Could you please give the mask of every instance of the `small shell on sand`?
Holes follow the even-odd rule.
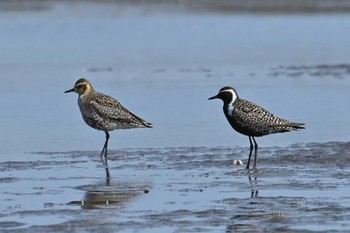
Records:
[[[243,162],[240,160],[233,160],[233,165],[243,165]]]

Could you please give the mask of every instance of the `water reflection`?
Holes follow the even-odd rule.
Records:
[[[247,175],[249,183],[250,193],[249,191],[250,196],[244,199],[237,199],[235,203],[233,203],[235,208],[234,215],[230,218],[231,222],[226,228],[226,233],[239,232],[274,232],[278,227],[283,226],[287,220],[289,214],[279,210],[283,210],[283,204],[289,202],[286,202],[284,197],[280,197],[282,198],[276,202],[276,198],[263,197],[259,197],[259,183],[261,186],[261,181],[258,180],[257,173],[253,172],[248,172]],[[275,224],[276,228],[271,228],[271,224]]]
[[[258,180],[256,176],[255,177],[253,172],[252,174],[249,170],[247,174],[250,190],[250,196],[245,199],[237,199],[235,204],[238,211],[235,211],[235,214],[230,218],[231,222],[226,228],[226,233],[241,232],[256,232],[260,230],[259,225],[256,221],[259,219],[259,216],[255,214],[257,210],[258,206],[258,193],[259,195],[258,186]]]
[[[127,203],[133,200],[139,196],[149,193],[150,187],[151,189],[151,184],[147,182],[142,182],[124,181],[112,182],[110,178],[106,178],[106,183],[99,183],[91,185],[86,185],[78,187],[77,188],[85,191],[85,194],[82,200],[74,200],[67,203],[70,205],[79,205],[83,209],[95,209],[112,207],[115,209],[119,209],[124,208]]]
[[[251,188],[251,198],[257,198],[258,196],[259,191],[257,187],[258,186],[258,182],[257,177],[251,177],[249,174],[248,177]]]

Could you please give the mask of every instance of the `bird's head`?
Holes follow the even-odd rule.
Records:
[[[87,79],[81,78],[78,80],[77,80],[73,88],[66,91],[64,93],[75,92],[79,94],[79,96],[90,92],[94,90],[91,84]]]
[[[218,94],[209,98],[208,100],[216,99],[220,99],[223,100],[224,104],[226,105],[234,102],[238,97],[238,95],[235,89],[231,87],[227,86],[225,86],[219,90]]]

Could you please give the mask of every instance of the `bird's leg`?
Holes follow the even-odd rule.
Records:
[[[103,164],[103,165],[107,167],[108,166],[107,163],[107,151],[109,136],[110,138],[108,131],[106,131],[105,130],[106,138],[102,151],[100,155],[101,160]]]
[[[250,165],[250,162],[253,149],[253,144],[251,138],[251,136],[249,136],[250,146],[250,151],[248,160],[247,164],[246,169],[249,169]]]
[[[110,179],[110,175],[109,171],[108,166],[105,167],[106,175],[106,183],[109,184]]]
[[[108,141],[110,136],[108,132],[109,131],[105,131],[106,136],[106,140],[102,151],[100,155],[100,157],[104,166],[105,166],[106,175],[107,181],[110,179],[110,175],[108,167],[107,153],[108,149]]]
[[[254,142],[255,150],[254,160],[254,164],[253,169],[256,169],[257,159],[257,155],[258,145],[254,137],[252,137]]]
[[[104,146],[100,155],[101,162],[102,162],[105,167],[105,162],[103,157],[105,149],[105,146]]]
[[[105,160],[105,164],[107,168],[108,166],[107,158],[107,154],[108,148],[107,150],[108,146],[108,141],[110,136],[108,132],[109,131],[105,131],[106,135],[105,150],[104,158]]]

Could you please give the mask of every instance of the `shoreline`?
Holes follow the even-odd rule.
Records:
[[[5,0],[0,2],[0,12],[9,11],[32,11],[47,10],[53,8],[54,4],[67,5],[92,4],[101,5],[113,5],[127,9],[134,8],[140,8],[142,13],[146,14],[158,12],[167,13],[181,12],[208,13],[207,12],[228,14],[230,13],[275,14],[322,13],[329,13],[333,14],[350,12],[350,2],[345,0],[332,1],[328,0],[308,0],[300,1],[278,0],[251,0],[247,1],[243,0],[236,0],[232,1],[226,0],[209,0],[205,1],[197,0],[184,1],[168,0],[163,1],[155,0],[148,1],[138,0],[133,1],[105,0],[100,1],[90,0],[81,0],[72,2],[67,0],[60,1],[56,0]]]

